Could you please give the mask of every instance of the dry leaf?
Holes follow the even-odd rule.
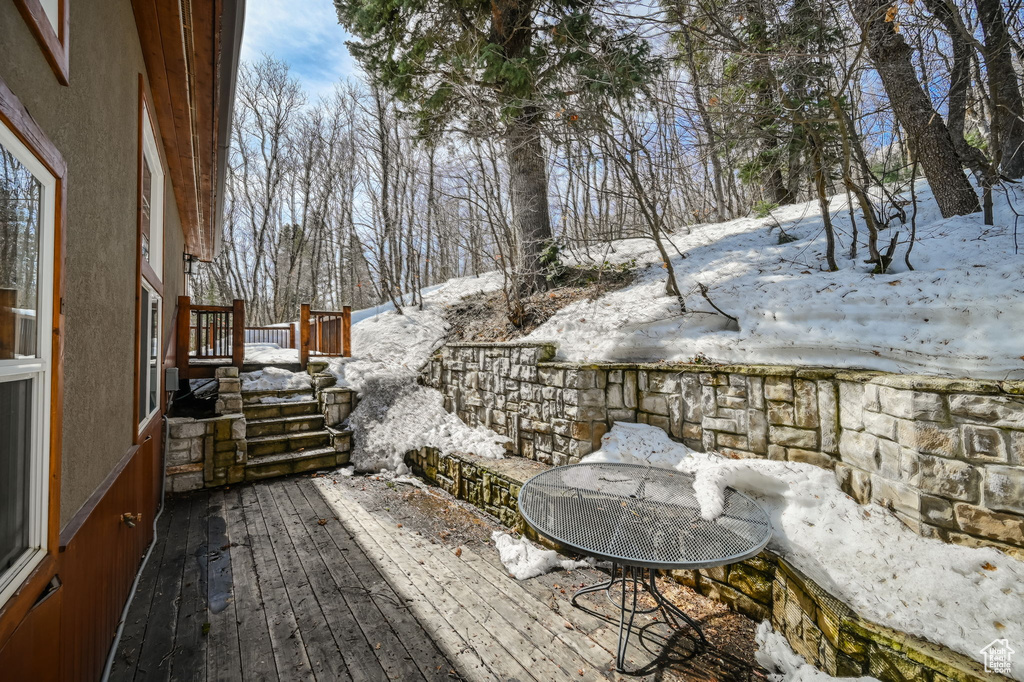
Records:
[[[318,520],[318,525],[323,526],[327,524],[327,519],[325,518],[321,518],[319,519]]]
[[[455,551],[455,556],[457,557],[461,557],[462,553],[462,549],[461,547],[457,547]]]
[[[993,571],[997,570],[997,566],[994,565],[988,562],[985,562],[981,567],[985,570],[989,571]]]

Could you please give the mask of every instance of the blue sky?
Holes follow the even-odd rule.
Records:
[[[321,94],[328,94],[340,78],[348,76],[359,77],[358,66],[350,56],[344,44],[349,36],[338,23],[332,0],[247,0],[241,56],[244,61],[259,59],[262,53],[268,53],[290,64],[293,73],[301,80],[312,100]]]

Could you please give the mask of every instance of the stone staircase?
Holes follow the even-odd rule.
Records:
[[[324,468],[333,468],[347,463],[351,446],[351,431],[327,425],[319,400],[312,398],[311,389],[242,392],[248,458],[245,473],[245,480],[256,480],[299,473]]]

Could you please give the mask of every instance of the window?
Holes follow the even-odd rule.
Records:
[[[160,331],[161,321],[161,298],[144,279],[140,290],[141,312],[139,353],[139,399],[138,409],[140,432],[146,425],[160,407],[160,383],[161,355],[160,351],[161,339]]]
[[[140,210],[142,259],[151,268],[156,279],[162,279],[163,241],[163,222],[162,218],[164,177],[159,153],[147,107],[143,101],[142,123],[143,127],[140,190]]]
[[[164,174],[149,112],[140,80],[141,146],[139,164],[139,224],[138,228],[140,268],[139,292],[138,365],[138,394],[137,413],[139,434],[146,427],[160,408],[160,388],[162,364],[161,340],[162,302],[160,294],[163,254],[163,198]]]
[[[14,0],[22,16],[28,25],[59,82],[64,85],[69,85],[69,58],[68,41],[69,11],[68,4],[70,0]]]
[[[52,278],[57,180],[0,120],[0,606],[4,603],[46,554],[48,521],[49,415],[52,353],[48,334],[39,333],[52,318]]]

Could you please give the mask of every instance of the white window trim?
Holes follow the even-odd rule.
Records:
[[[151,184],[152,192],[150,206],[150,252],[148,264],[162,281],[163,256],[163,236],[164,180],[165,176],[158,147],[152,127],[148,107],[144,102],[142,115],[143,127],[143,155],[152,175]],[[140,184],[143,179],[139,177]]]
[[[12,567],[0,575],[0,607],[4,604],[46,556],[49,502],[50,408],[52,370],[52,351],[49,330],[53,309],[53,271],[57,180],[25,145],[0,121],[0,143],[40,182],[42,194],[40,214],[39,266],[37,280],[37,358],[0,360],[0,383],[29,378],[33,379],[32,448],[30,460],[29,489],[29,547]]]
[[[149,292],[150,302],[157,301],[156,319],[157,323],[156,338],[149,343],[156,342],[157,371],[156,375],[157,389],[157,404],[147,415],[139,414],[138,435],[142,433],[149,425],[160,410],[160,398],[162,386],[162,364],[163,350],[162,346],[163,306],[163,299],[143,277],[140,284]],[[149,380],[149,365],[142,363],[142,353],[140,347],[139,392],[140,397],[144,395],[148,397],[150,391]],[[140,334],[139,343],[141,344],[144,338],[152,327],[149,309],[145,310],[140,309]],[[147,364],[150,357],[147,352],[146,360]]]

